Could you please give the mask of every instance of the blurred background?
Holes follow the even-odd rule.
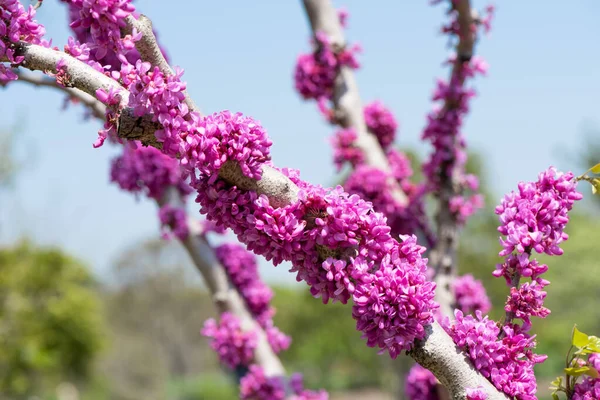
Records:
[[[62,94],[15,83],[0,92],[0,269],[0,398],[81,399],[236,399],[235,381],[219,364],[199,331],[204,321],[216,312],[184,250],[177,243],[160,240],[156,206],[149,201],[136,199],[108,182],[109,161],[119,150],[115,147],[91,148],[100,124],[82,119],[83,109],[72,105],[64,111]],[[507,290],[503,280],[492,278],[499,247],[494,209],[502,195],[551,165],[580,174],[600,160],[600,124],[597,95],[600,91],[600,53],[594,51],[599,31],[600,2],[582,0],[568,4],[537,1],[499,5],[490,35],[481,38],[476,49],[490,64],[489,74],[475,83],[479,95],[473,102],[464,132],[471,150],[469,168],[480,175],[487,206],[471,219],[461,238],[460,270],[483,280],[495,307],[491,317],[500,318]],[[228,109],[257,117],[267,129],[274,143],[272,151],[275,164],[300,169],[305,180],[329,186],[341,181],[334,171],[328,139],[332,132],[312,103],[303,103],[293,90],[292,71],[297,54],[308,50],[309,29],[300,2],[157,2],[138,0],[135,7],[150,17],[174,64],[183,66],[190,93],[205,113]],[[419,141],[436,78],[449,74],[442,64],[451,50],[438,30],[444,18],[444,7],[431,7],[425,2],[365,1],[334,1],[350,11],[347,39],[361,43],[364,49],[357,77],[364,103],[378,98],[393,110],[401,125],[397,146],[410,153],[415,171],[431,149]],[[303,372],[307,387],[329,389],[333,399],[401,399],[402,374],[409,366],[408,359],[392,361],[365,346],[354,326],[348,306],[323,305],[289,274],[287,265],[275,267],[261,260],[261,276],[275,288],[276,324],[293,338],[292,347],[281,355],[288,371]],[[534,323],[541,352],[550,356],[538,369],[540,398],[545,398],[547,384],[560,373],[574,322],[585,333],[600,335],[600,279],[595,252],[600,234],[600,202],[592,198],[589,186],[579,186],[586,198],[573,212],[564,256],[542,259],[550,266],[547,304],[553,314]],[[69,34],[64,5],[46,1],[37,14],[56,46],[63,47]],[[198,212],[192,201],[189,211]],[[480,9],[487,3],[475,1]]]

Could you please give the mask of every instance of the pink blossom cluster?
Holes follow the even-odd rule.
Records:
[[[130,89],[130,103],[134,108],[136,115],[154,114],[154,120],[162,125],[162,129],[157,130],[155,134],[158,141],[162,143],[164,152],[171,156],[180,156],[181,165],[191,173],[197,172],[205,176],[211,176],[213,180],[217,178],[219,169],[227,162],[235,162],[248,178],[259,179],[261,175],[261,164],[270,159],[269,150],[272,143],[268,138],[264,129],[256,121],[239,113],[233,114],[227,111],[201,117],[188,109],[184,97],[185,83],[180,80],[184,70],[177,69],[173,75],[166,76],[156,67],[152,68],[149,63],[138,61],[129,76],[121,78]]]
[[[491,303],[483,285],[481,281],[476,279],[470,274],[466,274],[455,279],[452,283],[452,289],[455,300],[455,308],[462,311],[465,314],[470,314],[479,311],[486,314],[491,308]]]
[[[240,380],[240,399],[245,400],[283,400],[287,398],[291,400],[328,400],[328,393],[324,391],[312,391],[304,389],[302,378],[301,374],[294,374],[290,379],[290,387],[292,392],[289,397],[286,397],[285,383],[282,377],[267,377],[261,367],[257,365],[251,365],[247,374]]]
[[[6,59],[11,65],[18,65],[23,61],[23,57],[15,54],[15,45],[22,41],[27,43],[38,44],[48,47],[51,45],[43,39],[45,32],[45,28],[34,19],[36,13],[34,8],[30,5],[26,10],[18,0],[0,0],[0,60]],[[18,79],[16,75],[12,70],[10,66],[0,63],[0,86],[10,81]]]
[[[493,276],[504,277],[508,285],[512,287],[505,308],[509,316],[523,320],[522,330],[528,331],[531,325],[530,316],[536,316],[543,318],[551,312],[542,305],[547,292],[542,289],[550,283],[540,277],[547,269],[547,265],[540,265],[531,255],[532,251],[553,255],[560,255],[564,252],[558,245],[569,238],[564,229],[569,220],[568,213],[572,208],[575,201],[579,200],[583,197],[576,189],[577,184],[572,173],[562,173],[552,167],[539,174],[537,182],[519,182],[518,191],[507,194],[495,211],[501,223],[498,230],[504,237],[499,238],[503,248],[499,255],[506,257],[505,261],[497,266]],[[531,283],[518,284],[520,277],[531,278]]]
[[[108,53],[123,55],[133,49],[133,42],[128,38],[122,39],[121,33],[121,29],[125,27],[125,17],[133,13],[135,9],[130,0],[61,0],[69,5],[71,23],[70,25],[76,34],[78,39],[83,42],[90,42],[91,49],[94,53],[94,59],[98,61],[102,60]]]
[[[439,400],[438,389],[437,390],[438,381],[431,371],[424,368],[418,364],[415,364],[410,370],[405,379],[405,393],[408,400]]]
[[[354,128],[344,128],[338,130],[331,139],[331,143],[334,151],[334,162],[339,172],[345,163],[349,163],[352,167],[356,167],[364,162],[364,156],[361,150],[353,145],[358,136]]]
[[[364,106],[364,116],[366,125],[368,130],[377,137],[382,149],[387,150],[394,141],[398,125],[398,124],[392,112],[380,101],[375,101]]]
[[[360,46],[356,45],[349,47],[340,47],[331,42],[330,38],[323,32],[317,32],[313,40],[313,52],[299,55],[297,61],[294,74],[295,83],[295,87],[299,94],[305,99],[312,99],[317,100],[320,109],[328,121],[333,117],[332,110],[325,104],[334,97],[335,81],[338,74],[343,67],[354,69],[359,68],[359,64],[356,58],[356,53],[360,51]]]
[[[206,321],[202,330],[202,334],[207,337],[211,338],[210,344],[217,354],[221,362],[233,369],[239,366],[243,366],[251,364],[257,344],[257,334],[253,331],[246,331],[242,330],[240,321],[236,316],[228,312],[222,313],[218,323],[213,318]]]
[[[466,391],[466,400],[484,400],[488,399],[488,395],[484,390],[483,388],[479,387],[477,388],[467,388]]]
[[[166,204],[159,209],[159,218],[163,232],[163,238],[168,239],[171,233],[180,240],[185,240],[189,235],[189,231],[186,212],[183,208],[176,207]]]
[[[518,272],[525,276],[521,267],[526,267],[524,260],[528,259],[532,249],[540,254],[560,255],[564,252],[558,245],[569,238],[564,229],[569,220],[568,213],[572,208],[574,202],[582,198],[582,194],[576,191],[577,184],[572,172],[564,173],[558,172],[555,168],[551,167],[539,174],[537,182],[519,182],[517,191],[506,195],[495,211],[499,216],[501,225],[497,230],[506,237],[501,239],[501,243],[504,249],[500,252],[499,256],[507,256],[516,251],[520,262]]]
[[[544,361],[546,356],[532,353],[535,346],[534,336],[529,336],[516,327],[506,326],[502,329],[504,337],[499,339],[501,330],[497,324],[479,311],[475,311],[475,317],[470,315],[465,316],[460,310],[455,310],[456,320],[451,323],[446,322],[446,329],[457,345],[468,354],[474,365],[495,387],[516,400],[536,400],[536,380],[534,374],[534,365]]]
[[[110,175],[111,181],[117,183],[121,189],[137,194],[141,193],[153,199],[160,200],[168,187],[175,187],[182,196],[189,194],[192,190],[183,178],[178,162],[174,159],[164,154],[159,150],[153,147],[144,147],[140,144],[136,142],[137,148],[130,146],[125,146],[121,155],[112,160]]]
[[[202,213],[218,224],[231,228],[241,242],[246,244],[250,250],[278,264],[290,260],[298,281],[305,281],[311,288],[311,293],[326,303],[331,299],[345,303],[351,298],[354,302],[353,315],[369,346],[376,346],[395,357],[403,350],[411,347],[414,339],[424,337],[424,326],[432,322],[432,312],[437,306],[433,300],[435,284],[426,281],[426,260],[420,257],[424,249],[416,244],[416,237],[404,237],[401,244],[392,238],[384,216],[373,211],[371,204],[354,195],[350,195],[341,188],[326,189],[301,181],[297,172],[285,169],[281,171],[300,188],[299,200],[283,207],[273,208],[266,196],[230,187],[220,180],[212,183],[207,179],[198,179],[195,184]],[[328,256],[319,255],[327,247]]]
[[[467,160],[466,143],[461,133],[462,124],[469,110],[469,101],[476,93],[471,89],[465,88],[465,81],[479,73],[483,74],[487,68],[484,63],[479,57],[475,57],[463,64],[452,77],[449,82],[439,79],[433,95],[433,102],[440,102],[427,117],[427,124],[422,135],[422,139],[430,141],[434,148],[429,159],[423,165],[423,171],[428,181],[428,189],[435,195],[439,195],[442,183],[451,179],[459,189],[449,201],[449,206],[459,224],[463,224],[470,215],[483,205],[483,197],[475,192],[478,190],[478,179],[473,175],[465,174],[465,165]],[[471,196],[465,193],[472,192]]]
[[[387,218],[387,222],[393,233],[404,234],[416,232],[420,227],[419,222],[426,220],[423,198],[424,193],[421,186],[413,184],[410,180],[410,175],[402,176],[411,173],[410,164],[403,154],[392,149],[389,154],[393,154],[392,173],[390,174],[378,169],[363,164],[356,167],[349,176],[344,184],[345,189],[351,194],[355,194],[372,203],[375,210],[384,214]],[[407,206],[401,205],[394,196],[394,191],[396,184],[400,185],[409,200]]]
[[[476,317],[463,315],[462,311],[456,310],[456,320],[447,328],[457,345],[467,351],[476,368],[500,390],[509,395],[524,400],[535,399],[536,383],[532,366],[545,360],[546,356],[534,354],[535,338],[527,333],[531,327],[531,316],[546,317],[550,311],[542,305],[546,294],[543,289],[549,282],[539,277],[547,270],[547,266],[538,264],[535,259],[530,260],[531,251],[553,255],[563,254],[559,244],[569,237],[563,231],[569,219],[568,214],[575,202],[583,197],[577,191],[573,173],[559,173],[552,167],[538,175],[538,182],[518,183],[519,191],[508,193],[496,209],[501,225],[497,230],[506,237],[500,239],[503,249],[499,254],[506,257],[506,261],[497,266],[494,276],[503,276],[512,288],[505,307],[508,316],[502,329],[487,317],[483,318],[481,311],[476,311]],[[519,286],[520,277],[528,277],[532,280]],[[522,325],[511,322],[515,317],[523,321]]]
[[[226,271],[231,282],[238,291],[246,303],[254,318],[266,332],[268,341],[275,352],[279,352],[288,348],[291,342],[291,338],[281,332],[274,326],[272,318],[275,314],[275,310],[270,304],[273,294],[272,290],[260,279],[256,257],[239,244],[227,243],[214,248],[215,254],[217,258]]]
[[[600,378],[594,378],[587,376],[583,376],[581,381],[575,384],[573,393],[572,400],[595,400],[600,398]],[[596,353],[593,353],[589,355],[587,364],[592,367],[599,371],[600,371],[600,354]]]

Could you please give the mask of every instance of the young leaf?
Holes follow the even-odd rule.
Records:
[[[588,366],[585,366],[581,367],[577,367],[565,368],[564,370],[567,375],[577,377],[584,375],[589,375],[590,372],[589,372],[591,368]]]
[[[595,174],[600,174],[600,163],[599,163],[595,165],[591,168],[590,169],[591,172]]]
[[[552,394],[552,399],[555,400],[560,400],[560,399],[557,393],[555,392],[553,393]]]
[[[586,347],[589,343],[588,335],[579,331],[575,325],[573,329],[572,336],[572,345],[578,347],[578,348],[582,348]]]
[[[551,382],[550,390],[551,389],[555,391],[561,388],[562,386],[562,376],[558,376],[555,380]]]

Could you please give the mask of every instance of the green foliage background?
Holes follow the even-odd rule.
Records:
[[[40,249],[27,242],[23,242],[12,248],[0,250],[0,390],[3,396],[18,398],[35,393],[57,384],[64,380],[81,381],[89,377],[94,357],[101,348],[104,328],[102,306],[89,273],[80,263],[57,249]]]

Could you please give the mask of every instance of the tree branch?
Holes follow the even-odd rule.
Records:
[[[333,101],[335,108],[336,121],[344,128],[351,127],[355,129],[357,137],[353,145],[362,151],[366,165],[379,169],[389,174],[391,170],[387,157],[375,135],[371,134],[367,129],[364,117],[364,112],[360,97],[356,80],[352,69],[346,66],[342,66],[335,82]],[[314,35],[320,31],[325,33],[336,47],[342,48],[346,45],[341,24],[336,10],[330,0],[302,0]],[[408,198],[394,178],[389,176],[388,180],[392,186],[392,195],[399,204],[404,206],[408,205]]]
[[[104,120],[106,107],[103,103],[99,101],[94,97],[76,88],[69,88],[59,85],[54,79],[29,73],[24,73],[16,68],[14,71],[18,78],[17,82],[25,82],[33,85],[37,87],[48,87],[60,90],[68,95],[69,97],[74,98],[80,102],[89,109],[94,117],[99,119]]]
[[[471,364],[454,344],[448,334],[435,323],[427,328],[429,333],[425,340],[417,342],[411,355],[421,364],[432,370],[437,377],[452,390],[453,399],[464,399],[464,388],[474,386],[466,386],[465,382],[472,384],[482,383],[488,389],[489,400],[506,399],[504,395],[492,387],[487,380],[474,369]],[[63,57],[66,61],[67,72],[72,78],[73,86],[93,95],[97,89],[101,88],[105,90],[112,88],[120,91],[123,99],[128,99],[128,92],[115,81],[90,67],[84,63],[58,51],[49,49],[36,45],[20,43],[18,47],[18,55],[24,57],[24,61],[20,66],[34,70],[56,72],[56,63]],[[257,191],[265,194],[273,201],[272,205],[283,206],[297,200],[298,187],[291,182],[286,176],[271,167],[263,166],[263,175],[260,180],[255,182],[236,172],[240,168],[231,168],[232,174],[223,173],[223,179],[240,188],[255,187]],[[195,247],[199,253],[201,247]],[[222,278],[215,277],[215,281]],[[152,131],[147,135],[153,135]]]
[[[195,234],[193,221],[187,220],[190,233],[186,239],[181,241],[188,253],[194,264],[202,276],[212,296],[213,301],[219,313],[230,312],[240,319],[243,330],[256,332],[258,340],[255,352],[255,363],[263,368],[267,376],[278,376],[285,378],[285,370],[280,360],[269,344],[265,331],[255,321],[237,290],[230,285],[226,272],[215,256],[212,249],[205,239]],[[162,199],[156,201],[159,207],[167,204],[173,207],[184,209],[185,203],[176,187],[168,187]]]
[[[452,291],[451,285],[457,274],[457,255],[459,227],[455,216],[450,209],[450,202],[453,197],[458,194],[458,186],[456,174],[447,175],[448,166],[456,160],[447,160],[440,169],[440,189],[438,197],[439,204],[438,212],[436,216],[437,228],[437,242],[430,254],[430,265],[435,271],[435,281],[437,286],[436,295],[436,300],[440,305],[440,311],[444,316],[453,317],[454,305],[455,300]],[[465,63],[471,59],[474,49],[475,37],[473,12],[471,10],[470,0],[451,1],[458,14],[459,30],[459,41],[456,47],[457,56],[451,74],[450,82],[462,85],[464,81],[464,75],[463,70]],[[448,98],[442,110],[449,110],[455,107]]]
[[[484,377],[476,370],[466,355],[458,348],[450,337],[436,321],[431,325],[426,327],[427,335],[425,339],[415,344],[415,348],[407,353],[421,365],[431,371],[448,390],[451,400],[466,400],[466,388],[476,388],[481,386],[488,395],[487,400],[507,400],[508,396],[498,390]]]

